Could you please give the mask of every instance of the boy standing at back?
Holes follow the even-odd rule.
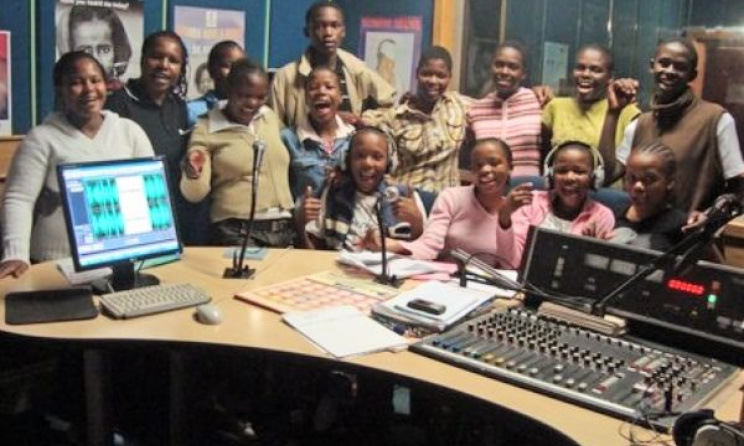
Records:
[[[380,76],[352,54],[339,48],[345,36],[344,13],[337,4],[325,1],[320,1],[313,4],[306,13],[304,33],[310,39],[310,45],[298,61],[289,63],[277,71],[272,86],[269,103],[287,127],[293,127],[308,120],[305,99],[305,79],[314,67],[325,65],[335,71],[340,80],[342,101],[339,107],[339,114],[347,123],[356,124],[364,110],[394,106],[396,91]]]

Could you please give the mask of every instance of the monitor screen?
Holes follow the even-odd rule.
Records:
[[[164,159],[160,157],[132,159],[59,165],[57,171],[73,261],[77,270],[84,270],[126,263],[180,252],[180,244],[168,184]]]

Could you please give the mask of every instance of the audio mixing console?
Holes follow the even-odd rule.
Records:
[[[638,418],[653,422],[658,427],[669,429],[679,414],[699,407],[739,372],[731,365],[640,340],[610,337],[541,316],[527,310],[510,309],[504,311],[496,310],[463,323],[444,333],[427,338],[411,347],[413,351],[588,407],[612,415],[630,419]]]

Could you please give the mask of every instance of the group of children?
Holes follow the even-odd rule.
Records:
[[[595,44],[579,50],[574,75],[576,94],[571,98],[545,99],[544,90],[521,87],[526,74],[525,49],[516,43],[503,43],[492,56],[492,93],[476,102],[447,89],[452,75],[452,58],[443,47],[424,50],[417,68],[418,89],[394,102],[395,91],[358,59],[338,48],[344,35],[343,13],[334,3],[320,2],[308,9],[305,32],[312,42],[299,61],[280,69],[272,84],[264,68],[249,59],[236,42],[220,42],[211,51],[208,64],[215,89],[186,105],[184,100],[187,51],[178,35],[165,30],[148,36],[143,45],[140,77],[106,97],[107,70],[84,51],[60,58],[54,70],[59,112],[29,133],[11,168],[5,200],[4,261],[0,267],[0,276],[21,274],[31,261],[43,261],[65,255],[65,237],[38,224],[33,235],[18,225],[53,214],[49,227],[61,224],[54,164],[152,153],[166,155],[182,231],[188,244],[233,245],[242,239],[250,211],[255,142],[268,147],[259,172],[253,243],[280,248],[294,244],[310,248],[341,249],[380,249],[379,223],[405,231],[390,231],[389,250],[423,259],[444,258],[449,250],[458,248],[489,257],[502,266],[518,268],[529,225],[664,249],[680,239],[689,209],[675,207],[679,201],[675,151],[658,138],[638,144],[620,161],[608,160],[607,148],[619,143],[639,111],[633,103],[636,81],[612,79],[612,54]],[[107,147],[123,152],[115,155],[103,150],[79,153],[79,142],[95,143],[103,123],[110,124],[120,116],[137,122],[149,140],[146,150],[123,150],[123,140]],[[611,210],[592,198],[594,192],[624,170],[629,203]],[[461,186],[458,155],[470,144],[470,185]],[[37,142],[38,134],[69,134],[74,144],[61,144],[56,140]],[[740,174],[739,163],[722,167],[728,177]],[[680,43],[661,43],[657,52],[663,55]],[[49,201],[52,210],[38,218],[38,205]],[[554,142],[556,147],[544,155],[543,140]],[[661,76],[660,87],[671,83],[672,74]],[[53,128],[58,120],[70,130]]]

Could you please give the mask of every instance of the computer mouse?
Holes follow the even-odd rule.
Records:
[[[198,322],[208,325],[217,325],[221,323],[223,319],[223,315],[221,309],[217,306],[213,304],[203,304],[196,307],[196,311],[195,316]]]

